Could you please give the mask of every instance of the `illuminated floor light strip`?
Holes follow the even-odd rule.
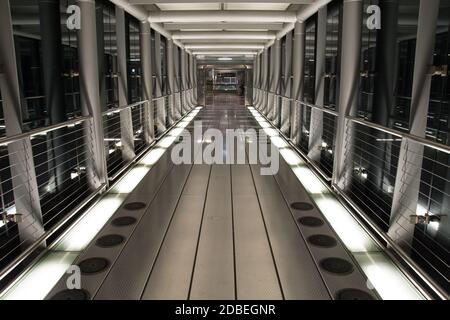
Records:
[[[157,163],[161,157],[162,157],[166,150],[167,149],[161,148],[154,148],[145,156],[139,162],[139,164],[145,165],[150,167]]]
[[[56,285],[58,281],[63,275],[68,268],[74,261],[78,255],[78,253],[68,252],[50,252],[37,263],[18,281],[9,289],[6,292],[1,298],[3,300],[40,300],[44,299],[50,290]]]
[[[293,148],[281,148],[283,149],[279,149],[279,151],[281,155],[287,163],[290,167],[297,166],[304,164],[304,162],[296,152],[291,149]]]
[[[376,252],[380,250],[378,246],[347,211],[338,200],[331,195],[326,195],[320,194],[313,196],[313,198],[322,213],[347,247],[352,253],[371,252]]]
[[[382,299],[391,300],[395,299],[400,300],[421,300],[425,298],[421,294],[394,263],[384,255],[381,249],[375,242],[365,231],[357,221],[347,210],[329,191],[325,185],[304,162],[301,158],[280,136],[279,132],[270,125],[270,128],[265,125],[268,122],[252,107],[248,107],[255,119],[260,124],[264,124],[263,128],[265,132],[270,138],[273,144],[278,147],[281,155],[290,166],[296,176],[311,196],[322,213],[339,236],[349,251],[351,251],[371,283]]]
[[[131,169],[110,191],[112,193],[126,194],[131,193],[144,177],[150,170],[151,168],[144,166],[140,166],[138,165]]]
[[[177,136],[181,134],[183,130],[203,107],[198,107],[193,110],[152,149],[139,161],[137,165],[124,175],[108,193],[99,200],[95,205],[88,209],[81,219],[68,230],[54,246],[52,250],[46,253],[37,263],[21,276],[8,288],[0,295],[0,299],[27,300],[27,299],[40,300],[45,298],[67,269],[75,260],[79,253],[84,250],[110,218],[122,204],[128,194],[132,192],[139,183],[175,140]]]
[[[77,252],[84,250],[110,218],[118,209],[126,198],[126,194],[108,194],[100,200],[96,205],[92,207],[78,223],[72,227],[55,247],[54,250],[58,251]]]
[[[329,192],[328,188],[324,185],[316,175],[308,168],[303,166],[295,167],[294,166],[293,171],[298,179],[310,194],[325,194]],[[273,139],[272,142],[273,144]]]
[[[385,300],[397,300],[400,296],[402,300],[420,300],[425,299],[408,280],[405,276],[383,253],[379,252],[380,253],[360,254],[356,254],[355,257],[358,262],[370,281],[370,283]]]
[[[289,147],[289,145],[285,140],[278,136],[273,136],[272,138],[271,136],[271,141],[278,149],[287,148]]]

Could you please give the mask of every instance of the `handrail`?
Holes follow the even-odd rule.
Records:
[[[26,259],[36,250],[40,247],[42,243],[48,239],[54,234],[63,226],[77,213],[81,210],[89,203],[100,193],[106,188],[106,184],[102,184],[86,199],[80,204],[76,207],[63,219],[53,226],[37,239],[18,256],[5,267],[0,271],[0,281],[4,278],[13,270]]]
[[[388,128],[378,124],[352,116],[346,116],[345,118],[350,121],[356,123],[379,130],[392,135],[402,138],[414,141],[428,147],[450,154],[450,146],[445,145],[414,135],[407,133],[394,129]],[[311,104],[298,100],[293,100],[295,99],[285,97],[281,95],[275,94],[277,96],[291,100],[312,108],[332,115],[338,118],[339,113],[321,106]],[[256,88],[259,90],[266,92],[269,92],[264,90]]]
[[[6,145],[32,136],[50,132],[62,128],[67,127],[71,125],[75,125],[92,118],[91,116],[81,116],[61,123],[48,126],[41,128],[31,130],[27,132],[15,135],[8,137],[0,138],[0,145]]]
[[[133,108],[137,106],[148,102],[150,100],[143,100],[126,106],[122,106],[114,108],[109,109],[102,112],[102,116],[108,115],[119,112],[126,109]]]
[[[450,146],[448,146],[434,142],[418,136],[407,133],[402,132],[394,129],[387,128],[372,122],[356,118],[357,117],[351,117],[347,116],[346,118],[353,122],[373,128],[398,137],[414,141],[428,147],[450,154]]]
[[[426,273],[421,266],[420,266],[415,262],[408,255],[404,253],[402,248],[385,233],[381,228],[371,221],[371,219],[355,204],[353,200],[348,197],[336,184],[332,184],[332,189],[337,192],[337,195],[341,197],[347,203],[342,203],[348,205],[359,214],[359,217],[352,214],[351,210],[349,211],[358,221],[361,219],[370,226],[371,229],[376,232],[378,236],[387,243],[390,248],[401,258],[403,262],[407,264],[422,281],[428,286],[442,299],[450,299],[450,295],[448,295],[445,291],[441,289],[440,285],[430,277],[426,275]],[[402,271],[405,271],[404,266],[398,265]],[[389,251],[387,250],[384,252],[389,253]]]
[[[361,225],[365,230],[366,228],[374,233],[386,244],[383,246],[392,250],[384,250],[390,256],[401,261],[397,265],[405,274],[411,280],[416,284],[421,292],[427,296],[431,296],[420,288],[422,282],[429,290],[442,299],[450,299],[449,294],[431,277],[424,270],[421,266],[417,263],[407,254],[403,250],[383,229],[373,222],[371,218],[344,192],[339,185],[332,183],[330,185],[326,183],[326,187],[335,192],[342,204],[346,206],[351,214]],[[450,146],[445,145],[414,135],[394,129],[388,128],[378,124],[352,116],[344,116],[350,122],[355,123],[384,132],[402,139],[410,140],[431,148],[450,154]],[[282,136],[289,142],[290,146],[306,160],[317,172],[328,181],[323,175],[321,170],[295,145],[284,135]],[[316,109],[332,114],[337,117],[340,116],[338,112],[326,109],[322,106],[318,106],[295,100],[301,104]],[[410,270],[420,279],[421,283],[408,274]],[[267,119],[263,114],[262,116]]]
[[[312,104],[300,101],[301,100],[295,100],[295,102],[297,102],[313,109],[319,110],[325,113],[331,114],[332,115],[336,117],[340,116],[339,115],[339,113],[333,110],[326,108],[323,106],[319,106]]]

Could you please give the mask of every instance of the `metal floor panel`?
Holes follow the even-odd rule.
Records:
[[[249,166],[247,165],[236,165],[232,167],[232,189],[235,247],[237,299],[251,300],[258,299],[282,299],[283,297],[279,283],[275,266],[260,209]]]
[[[235,299],[235,287],[232,214],[231,197],[230,165],[213,165],[211,175],[204,212],[194,271],[189,299],[221,299],[226,300]]]
[[[108,276],[100,288],[94,299],[140,299],[150,272],[155,260],[172,216],[174,212],[181,194],[183,187],[191,169],[191,165],[177,165],[168,177],[137,227],[117,261],[112,268]]]
[[[187,183],[159,254],[149,278],[142,299],[187,299],[188,297],[194,263],[196,248],[198,240],[207,187],[210,171],[210,166],[202,165],[193,167]]]
[[[143,179],[132,194],[128,195],[121,207],[110,219],[81,255],[78,256],[74,263],[75,264],[92,257],[107,257],[110,262],[109,267],[104,272],[91,275],[81,275],[81,282],[84,290],[88,292],[90,297],[93,297],[106,277],[109,271],[124,247],[126,246],[126,241],[134,231],[136,224],[125,227],[117,227],[111,224],[111,220],[124,216],[132,216],[139,221],[162,185],[166,176],[170,175],[173,165],[170,161],[170,157],[163,156],[160,160]],[[101,236],[110,234],[122,235],[125,240],[123,244],[109,248],[101,248],[95,244],[97,240]],[[47,298],[51,298],[54,294],[67,288],[66,282],[70,274],[65,274],[47,296]],[[131,212],[123,208],[125,204],[136,201],[140,201],[146,204],[144,208]],[[146,189],[147,191],[143,200],[142,191],[139,189]]]
[[[377,298],[377,293],[372,290],[368,284],[367,279],[352,256],[345,248],[338,236],[327,222],[322,213],[314,206],[313,209],[305,211],[291,209],[294,220],[307,216],[317,217],[325,222],[322,226],[312,228],[298,224],[301,233],[305,239],[315,235],[325,235],[333,237],[338,242],[335,246],[327,248],[319,247],[314,245],[308,244],[311,253],[317,265],[320,265],[320,261],[328,257],[338,257],[348,261],[354,266],[354,271],[349,274],[343,275],[333,274],[319,268],[321,274],[329,290],[332,294],[333,298],[337,298],[339,291],[346,289],[355,289],[367,292]],[[278,173],[275,177],[287,203],[302,201],[313,204],[314,203],[310,198],[301,184],[297,182],[295,175],[285,161],[281,159],[280,164],[280,169]]]
[[[317,300],[330,299],[328,291],[323,281],[303,239],[292,217],[288,207],[283,197],[273,176],[264,176],[258,175],[260,166],[252,166],[253,175],[267,229],[272,246],[283,292],[286,299],[313,299]]]

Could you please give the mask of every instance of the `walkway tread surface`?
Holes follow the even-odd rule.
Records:
[[[237,299],[331,299],[329,290],[286,201],[296,195],[296,201],[309,201],[302,185],[295,179],[291,180],[292,190],[301,190],[294,194],[288,190],[281,190],[275,176],[261,176],[259,165],[239,164],[234,165],[220,164],[209,165],[203,164],[186,165],[172,165],[159,190],[149,203],[122,250],[106,274],[102,275],[97,290],[91,293],[91,299],[214,299],[232,300]],[[195,120],[202,120],[203,128],[217,128],[223,132],[227,129],[260,129],[238,96],[225,95],[215,101],[214,106],[204,107]],[[140,193],[128,196],[136,201],[146,197],[145,189],[137,188]],[[170,157],[164,156],[159,160],[171,163]],[[187,128],[193,132],[193,124]],[[282,170],[286,170],[287,166],[281,165]],[[82,281],[92,281],[85,277]]]

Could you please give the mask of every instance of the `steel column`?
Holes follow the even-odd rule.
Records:
[[[292,72],[292,32],[286,33],[285,48],[285,54],[283,58],[285,62],[284,65],[284,91],[280,94],[285,97],[290,97],[291,93],[292,81],[291,82]],[[283,98],[281,102],[281,118],[280,129],[285,135],[290,136],[290,107],[291,103],[288,99]]]
[[[332,180],[333,184],[342,189],[344,188],[344,182],[347,178],[347,184],[351,176],[351,172],[352,168],[347,168],[344,159],[352,147],[352,134],[346,116],[353,116],[356,114],[359,90],[358,86],[360,74],[361,37],[363,2],[362,0],[344,0],[343,6],[342,33],[341,69],[340,88],[338,111],[339,115],[337,121],[337,130],[335,140],[335,151]]]
[[[193,104],[193,99],[192,90],[194,82],[193,79],[193,55],[189,54],[188,55],[189,63],[189,67],[188,71],[190,88],[191,89],[189,95],[189,99],[191,103],[191,107]]]
[[[382,13],[381,18],[381,22],[382,28],[377,32],[376,49],[376,80],[374,86],[374,98],[372,112],[372,121],[383,126],[388,126],[392,108],[395,106],[395,97],[394,87],[395,89],[396,59],[392,58],[397,56],[397,28],[399,18],[398,13],[398,0],[380,1],[379,7]],[[375,130],[371,130],[371,135],[377,138],[375,142],[370,148],[370,153],[371,157],[368,177],[368,181],[377,188],[383,188],[383,174],[385,159],[385,145],[384,138],[386,138],[386,134],[374,129]]]
[[[181,63],[180,67],[181,83],[182,91],[181,89],[182,99],[182,113],[183,115],[187,112],[188,108],[186,98],[187,83],[186,79],[186,54],[185,50],[182,49],[180,55],[181,53]]]
[[[195,56],[192,56],[192,60],[193,62],[192,66],[193,78],[193,94],[194,104],[196,105],[198,104],[197,85],[197,60]]]
[[[87,174],[91,188],[95,190],[103,184],[108,184],[107,174],[106,155],[105,151],[102,109],[100,101],[99,86],[97,38],[97,33],[92,31],[96,29],[96,9],[94,0],[80,0],[76,3],[80,6],[82,18],[81,23],[81,28],[78,33],[78,47],[80,78],[80,93],[82,113],[85,116],[92,116],[92,119],[85,129],[90,140],[87,143],[89,155],[93,158],[92,161],[88,161]]]
[[[167,74],[169,90],[168,93],[170,93],[169,100],[169,107],[167,110],[167,122],[170,127],[173,124],[174,118],[174,102],[175,96],[174,92],[175,92],[174,57],[173,53],[174,49],[173,40],[171,39],[167,39],[166,46],[166,52]]]
[[[63,50],[61,39],[61,21],[60,4],[59,0],[41,0],[39,3],[39,9],[41,36],[42,62],[42,67],[44,83],[45,102],[50,124],[55,124],[63,122],[67,120],[65,104],[62,54]],[[70,154],[65,136],[67,137],[67,128],[61,128],[48,134],[49,141],[47,141],[50,176],[49,187],[51,187],[52,192],[64,190],[67,182],[70,181],[70,170],[73,163],[69,158]]]
[[[191,92],[192,87],[191,70],[191,56],[190,54],[186,52],[186,73],[187,85],[189,90],[187,92],[187,99],[189,102],[189,109],[193,108]]]
[[[161,46],[161,35],[155,31],[155,46],[154,50],[155,58],[155,63],[156,71],[155,69],[156,79],[156,97],[162,97],[162,85],[163,80],[162,75],[162,69]],[[156,118],[155,116],[156,127],[159,132],[164,132],[166,128],[166,114],[164,102],[164,99],[159,99],[155,101]]]
[[[300,140],[300,133],[301,113],[300,106],[294,102],[297,100],[301,100],[303,96],[304,84],[304,70],[305,48],[305,22],[296,22],[294,32],[292,66],[293,82],[292,87],[291,98],[294,100],[291,104],[291,139],[294,144],[298,144]]]
[[[260,104],[261,92],[261,54],[258,54],[256,57],[256,68],[255,73],[256,71],[255,82],[255,87],[259,90],[256,90],[255,101],[255,108],[258,109],[259,109]]]
[[[35,240],[44,233],[44,229],[34,163],[30,139],[27,138],[20,141],[9,144],[8,149],[12,187],[15,203],[16,212],[22,215],[22,222],[18,224],[19,234],[21,242],[26,244]],[[17,65],[14,40],[10,5],[8,0],[0,2],[0,51],[0,89],[3,101],[2,105],[5,122],[7,136],[13,136],[22,133],[22,116],[21,95],[18,75],[16,67]]]
[[[423,159],[424,146],[407,139],[403,139],[401,145],[394,190],[390,221],[390,225],[388,233],[393,240],[407,252],[410,250],[414,234],[415,225],[410,222],[409,215],[416,215],[421,177],[421,171]],[[421,137],[425,137],[432,75],[430,71],[430,67],[432,63],[435,39],[436,35],[436,27],[439,11],[439,0],[421,0],[420,4],[414,69],[410,117],[410,134]]]
[[[154,105],[152,99],[153,95],[152,70],[151,32],[150,23],[147,21],[142,21],[140,25],[141,64],[142,74],[142,99],[146,102],[144,106],[144,122],[143,126],[144,132],[144,137],[146,144],[150,144],[155,139],[154,126],[154,116],[153,109]]]
[[[261,56],[262,62],[261,83],[261,87],[263,91],[262,94],[261,100],[260,111],[264,114],[267,106],[267,98],[268,82],[269,84],[268,77],[269,77],[268,72],[268,48],[265,48]]]
[[[97,38],[98,60],[98,64],[99,72],[98,70],[99,80],[100,99],[102,111],[105,111],[107,108],[106,104],[107,104],[106,79],[106,70],[105,47],[105,40],[104,21],[103,21],[105,6],[100,0],[95,3],[96,7],[96,28]]]
[[[119,106],[123,107],[129,105],[128,96],[128,79],[127,56],[126,25],[125,13],[124,9],[116,6],[115,11],[116,16],[117,52],[118,77],[118,88]],[[129,162],[135,157],[134,146],[134,139],[132,118],[131,109],[128,108],[120,111],[120,125],[122,149],[121,148],[123,161]]]
[[[174,44],[173,48],[174,52],[174,67],[175,79],[174,83],[175,87],[174,92],[175,96],[174,115],[174,119],[177,120],[181,117],[182,112],[181,107],[182,109],[181,102],[181,88],[180,67],[180,48]]]
[[[316,39],[316,59],[315,82],[315,105],[322,106],[324,105],[324,95],[325,73],[326,38],[327,10],[326,6],[319,9],[317,18]],[[322,143],[323,127],[323,112],[316,109],[311,109],[311,118],[309,132],[309,137],[308,156],[312,161],[320,162],[321,152],[320,148]]]
[[[156,79],[156,97],[158,97],[162,96],[162,73],[161,66],[162,68],[161,51],[161,35],[157,32],[155,30],[155,46],[154,50],[155,58],[155,63],[156,71],[155,69]]]
[[[257,84],[256,86],[257,80],[257,74],[256,76],[257,68],[257,56],[255,56],[253,62],[253,76],[252,85],[253,89],[252,96],[252,105],[254,106],[256,103],[256,92],[255,88],[257,88]]]
[[[272,67],[271,69],[272,73],[270,90],[273,94],[272,100],[269,106],[269,119],[273,121],[275,120],[275,117],[278,117],[278,110],[276,110],[277,105],[276,101],[278,98],[276,96],[279,85],[280,80],[281,52],[281,43],[280,39],[277,39],[272,47],[272,57],[273,55],[272,63]]]

